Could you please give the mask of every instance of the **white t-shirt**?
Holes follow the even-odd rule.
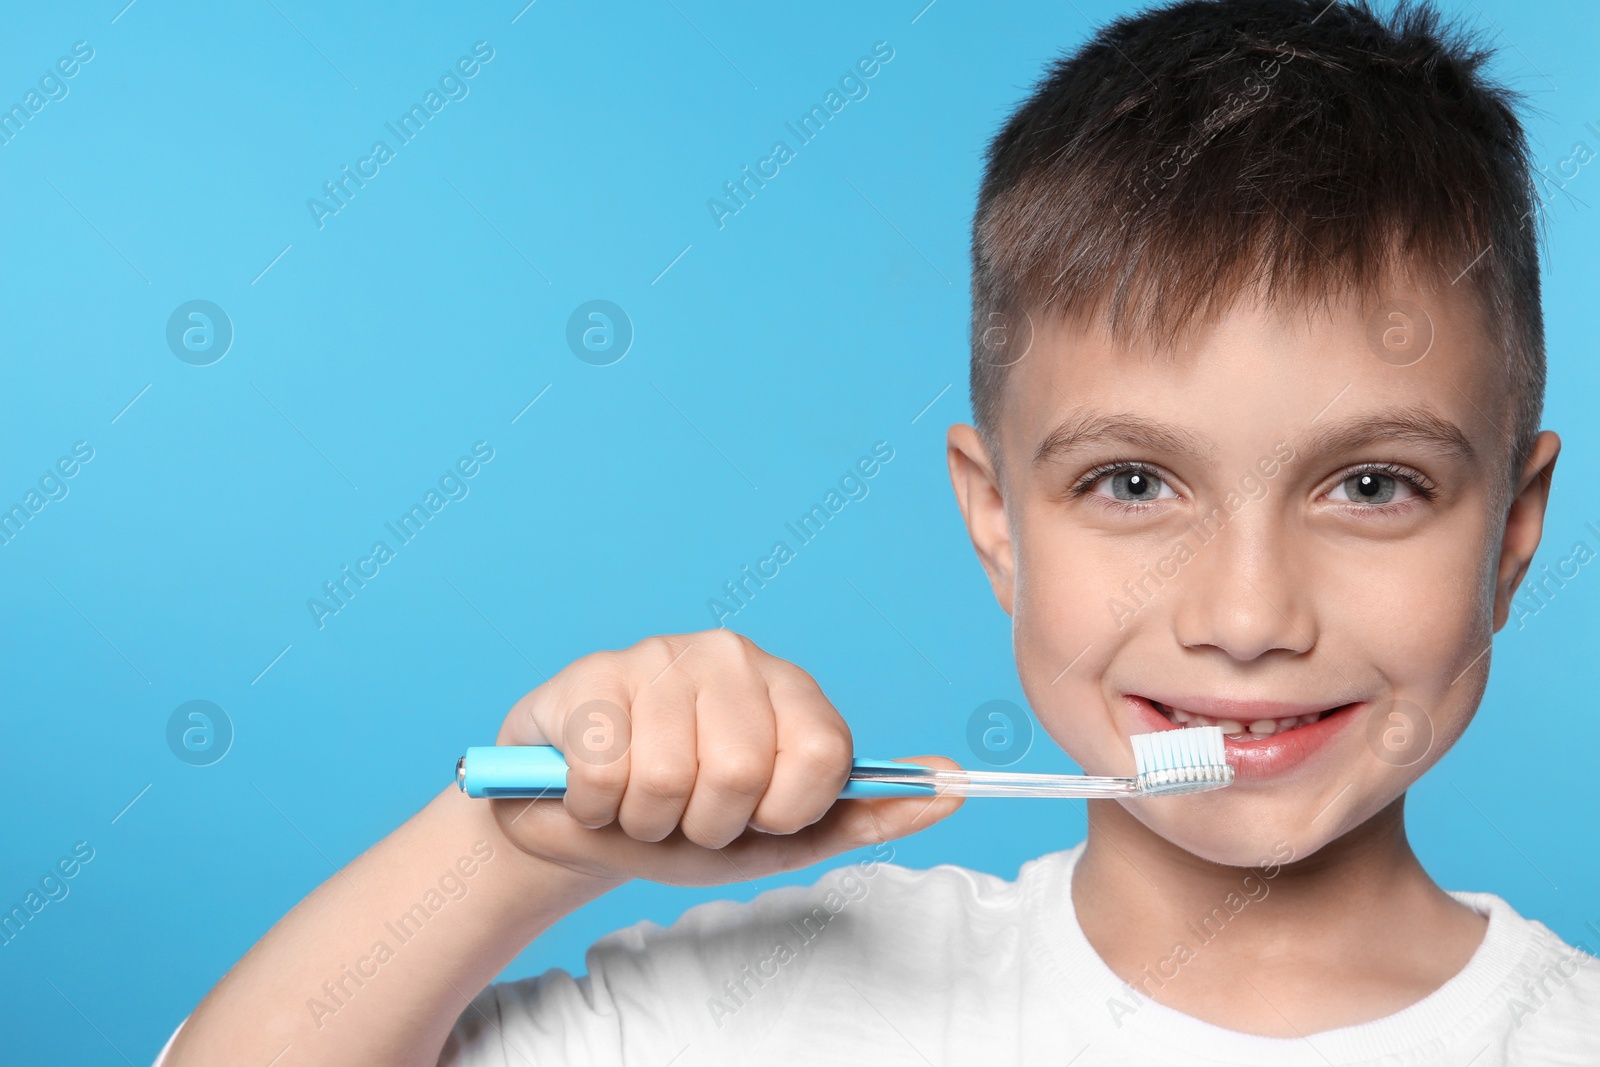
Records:
[[[747,903],[716,901],[692,907],[668,928],[646,921],[598,940],[587,953],[588,974],[577,978],[561,970],[485,988],[459,1020],[440,1060],[441,1067],[511,1067],[532,1063],[687,1065],[756,1063],[909,1065],[1046,1064],[1058,1067],[1221,1065],[1236,1067],[1600,1066],[1600,964],[1491,894],[1453,892],[1451,896],[1489,918],[1485,939],[1462,971],[1429,996],[1387,1018],[1298,1038],[1266,1038],[1223,1029],[1160,1005],[1116,977],[1090,946],[1076,920],[1069,886],[1083,844],[1024,863],[1015,882],[947,864],[919,871],[870,860],[832,870],[812,885],[771,889]],[[1226,937],[1227,914],[1219,914],[1195,937]],[[1182,963],[1167,963],[1161,973],[1172,979]],[[1241,896],[1234,915],[1258,898]]]

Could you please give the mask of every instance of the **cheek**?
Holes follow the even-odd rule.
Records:
[[[1016,594],[1013,605],[1013,643],[1019,677],[1025,694],[1041,725],[1062,748],[1090,773],[1128,773],[1120,736],[1109,721],[1100,684],[1106,668],[1135,627],[1125,612],[1120,618],[1111,608],[1113,600],[1127,601],[1122,584],[1137,579],[1140,556],[1123,545],[1113,551],[1108,540],[1077,531],[1045,514],[1024,515],[1016,539]]]
[[[1421,703],[1439,699],[1489,644],[1492,635],[1493,569],[1481,529],[1464,518],[1462,524],[1441,529],[1440,536],[1422,539],[1397,551],[1379,565],[1365,568],[1378,583],[1364,592],[1358,574],[1343,573],[1332,577],[1346,589],[1340,597],[1355,633],[1360,634],[1366,653],[1396,688],[1412,690]],[[1474,667],[1485,668],[1486,655]]]
[[[1017,576],[1013,615],[1013,641],[1024,686],[1050,682],[1083,648],[1101,638],[1105,622],[1103,585],[1110,570],[1105,561],[1086,551],[1069,529],[1036,516],[1024,517],[1019,537],[1015,539]]]
[[[1020,651],[1027,650],[1030,666],[1048,673],[1047,682],[1090,644],[1100,652],[1123,643],[1134,630],[1147,604],[1172,594],[1167,582],[1151,571],[1155,563],[1171,555],[1170,537],[1118,535],[1076,527],[1042,504],[1023,513],[1015,539],[1017,576],[1013,635]]]
[[[1333,660],[1370,667],[1382,689],[1363,726],[1350,738],[1346,780],[1356,786],[1338,797],[1315,798],[1315,808],[1330,804],[1324,816],[1300,831],[1317,839],[1304,842],[1308,853],[1324,838],[1355,826],[1398,796],[1448,751],[1470,723],[1487,683],[1492,633],[1493,561],[1483,518],[1465,510],[1453,522],[1439,523],[1436,534],[1379,548],[1367,544],[1357,557],[1332,556],[1314,578],[1322,642]],[[1383,761],[1378,749],[1393,727],[1406,753],[1415,745],[1414,761]]]

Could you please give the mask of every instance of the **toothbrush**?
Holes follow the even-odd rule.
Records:
[[[1219,726],[1174,729],[1131,736],[1137,773],[1131,777],[1118,777],[936,769],[885,760],[857,758],[841,799],[944,795],[975,797],[1020,796],[1024,797],[1099,798],[1169,796],[1227,787],[1234,779],[1234,769],[1226,763],[1223,735]],[[461,791],[475,798],[540,798],[564,796],[567,768],[562,752],[552,746],[471,746],[457,764],[456,777]]]

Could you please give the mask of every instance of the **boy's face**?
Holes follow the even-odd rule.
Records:
[[[1495,489],[1509,452],[1504,432],[1514,409],[1501,364],[1465,286],[1436,292],[1393,288],[1381,308],[1346,300],[1324,313],[1275,314],[1244,300],[1176,355],[1110,342],[1100,330],[1033,317],[1032,346],[1009,370],[998,421],[1000,478],[972,427],[953,426],[949,440],[952,478],[973,538],[1001,604],[1013,618],[1015,651],[1024,692],[1043,726],[1090,774],[1131,774],[1131,734],[1221,721],[1237,777],[1233,786],[1204,794],[1124,802],[1158,835],[1205,859],[1235,865],[1261,864],[1285,841],[1304,857],[1387,806],[1455,741],[1471,719],[1486,684],[1490,643],[1538,541],[1549,475],[1560,443],[1547,431],[1506,496]],[[1412,305],[1410,325],[1386,315],[1399,300]]]

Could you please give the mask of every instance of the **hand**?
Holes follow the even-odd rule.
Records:
[[[960,807],[960,797],[837,800],[852,767],[853,745],[849,728],[809,674],[726,629],[645,639],[627,650],[599,652],[579,659],[521,699],[506,718],[496,743],[504,745],[555,745],[569,764],[565,798],[492,800],[496,821],[514,846],[579,873],[619,883],[636,877],[675,885],[718,885],[803,867],[850,849],[904,836],[933,824]],[[941,756],[906,761],[946,769],[959,769]]]

